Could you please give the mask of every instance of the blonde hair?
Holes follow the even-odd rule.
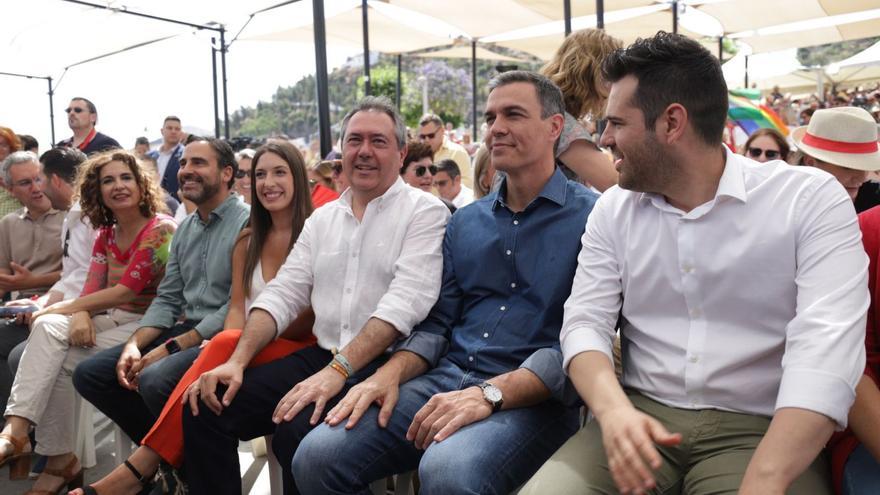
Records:
[[[487,173],[487,169],[489,165],[490,157],[490,153],[485,144],[481,144],[476,153],[474,159],[474,178],[473,182],[475,199],[481,198],[485,196],[490,192],[491,184],[489,188],[484,187],[482,182],[483,176]]]
[[[601,66],[606,57],[623,46],[621,41],[609,35],[602,30],[592,29],[585,29],[571,33],[559,47],[551,61],[541,68],[540,72],[556,84],[562,91],[566,111],[579,120],[589,114],[598,118],[603,115],[608,94],[608,86],[602,76]]]

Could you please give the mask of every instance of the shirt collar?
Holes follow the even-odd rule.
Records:
[[[557,204],[563,207],[566,197],[568,180],[559,168],[556,167],[553,174],[544,186],[536,198],[544,198]],[[499,206],[507,207],[505,202],[507,189],[507,181],[509,177],[505,175],[497,192],[497,196],[493,202],[492,209],[494,210]],[[536,201],[534,200],[525,208],[527,209]]]
[[[375,202],[378,206],[383,204],[383,203],[391,200],[407,187],[402,178],[398,175],[394,183],[380,196],[370,201],[371,204]],[[352,201],[352,188],[348,187],[340,196],[339,199],[340,203],[344,204],[351,211]]]
[[[709,202],[714,203],[721,197],[730,197],[745,202],[747,201],[743,164],[741,156],[731,152],[726,146],[722,146],[725,156],[725,164],[714,198]],[[667,204],[662,195],[654,193],[639,193],[639,203],[652,202],[658,207],[662,204]]]
[[[19,215],[19,219],[30,219],[29,214],[28,216],[29,211],[27,207],[23,206]],[[40,219],[60,212],[60,210],[50,207],[50,209],[40,217]]]
[[[213,210],[211,212],[209,216],[209,222],[211,218],[216,217],[221,221],[225,213],[237,203],[240,201],[235,193],[230,193],[228,197],[217,207]]]

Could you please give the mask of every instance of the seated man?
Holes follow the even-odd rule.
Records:
[[[578,428],[578,409],[562,400],[566,386],[557,342],[564,306],[577,265],[580,234],[597,196],[578,183],[571,182],[556,168],[552,149],[564,125],[562,92],[544,76],[522,71],[503,73],[492,81],[486,107],[487,141],[495,167],[508,173],[500,191],[456,213],[448,226],[444,246],[444,273],[441,297],[425,321],[399,346],[388,363],[362,384],[355,386],[328,415],[327,423],[308,435],[294,458],[293,471],[300,492],[307,494],[338,493],[365,493],[371,481],[418,467],[422,494],[509,493],[530,477]]]
[[[139,327],[124,344],[101,351],[78,365],[73,376],[74,386],[79,393],[122,428],[132,441],[140,442],[158,417],[170,393],[198,354],[200,343],[221,330],[227,312],[231,281],[230,259],[235,242],[249,218],[249,208],[238,200],[231,190],[237,167],[231,147],[220,139],[196,138],[185,147],[178,173],[182,195],[197,205],[196,213],[187,217],[176,231],[169,251],[164,276],[153,299],[139,323]]]
[[[228,362],[201,376],[186,393],[192,407],[183,409],[184,459],[191,494],[240,494],[238,441],[274,433],[273,450],[283,466],[288,466],[301,439],[322,419],[326,408],[333,407],[344,390],[375,369],[386,349],[399,338],[408,336],[413,326],[426,316],[439,294],[442,268],[441,243],[449,212],[436,198],[407,186],[398,174],[406,150],[404,121],[387,98],[366,97],[342,121],[343,171],[351,185],[339,199],[315,210],[307,220],[294,247],[276,276],[253,302],[242,336]],[[313,331],[317,344],[261,366],[245,369],[253,357],[311,305],[315,315]],[[284,470],[285,493],[296,493],[289,470]],[[228,387],[217,391],[218,381]]]
[[[3,217],[0,221],[0,297],[15,294],[19,298],[37,297],[48,291],[60,278],[62,263],[62,245],[61,232],[66,212],[54,208],[50,200],[43,192],[43,182],[39,160],[33,152],[18,151],[9,155],[2,163],[2,172],[8,192],[22,204],[22,208]],[[6,361],[11,351],[28,337],[28,327],[10,317],[0,322],[0,400],[7,400],[12,381]]]
[[[521,493],[656,493],[769,495],[830,493],[827,460],[819,454],[835,428],[845,428],[856,385],[865,366],[865,316],[868,305],[867,263],[852,202],[833,176],[812,167],[792,167],[779,160],[761,164],[726,150],[720,141],[728,110],[727,89],[718,60],[694,40],[663,32],[614,53],[604,61],[604,76],[612,83],[607,110],[608,125],[600,141],[613,151],[621,183],[601,196],[588,222],[570,299],[566,303],[561,343],[568,374],[595,417],[548,462]],[[622,343],[623,377],[619,384],[612,365],[612,343],[618,321]]]
[[[461,208],[474,201],[474,191],[470,188],[462,183],[462,177],[458,166],[455,161],[448,159],[440,160],[436,165],[437,172],[434,175],[433,182],[441,198],[451,202],[457,208]]]

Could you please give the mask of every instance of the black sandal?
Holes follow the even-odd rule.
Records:
[[[148,479],[141,474],[128,460],[124,460],[124,464],[144,489],[150,488],[151,484],[151,479]],[[85,495],[100,495],[93,486],[89,485],[83,488]]]

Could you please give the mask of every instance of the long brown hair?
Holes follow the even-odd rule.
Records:
[[[255,175],[259,161],[267,153],[272,153],[280,157],[288,164],[293,178],[294,194],[290,207],[293,211],[291,236],[288,248],[288,252],[292,249],[303,227],[305,220],[313,210],[306,168],[303,157],[296,147],[284,141],[273,140],[258,148],[253,158],[250,174],[252,183],[251,192],[250,228],[251,236],[249,240],[244,271],[244,284],[245,294],[250,292],[253,273],[261,257],[262,250],[272,224],[272,219],[270,214],[258,199]]]
[[[134,177],[139,188],[141,196],[139,207],[141,215],[147,218],[152,218],[158,213],[166,213],[167,209],[164,200],[164,196],[152,174],[145,169],[135,155],[127,151],[117,149],[101,153],[91,157],[79,166],[75,188],[77,197],[80,202],[83,214],[89,221],[95,229],[114,225],[117,221],[112,211],[104,204],[100,189],[100,172],[103,167],[113,161],[118,161],[127,165]]]

